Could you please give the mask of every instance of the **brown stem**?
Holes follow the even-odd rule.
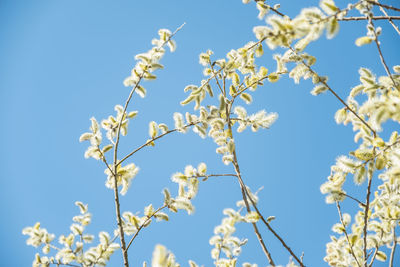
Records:
[[[241,188],[242,196],[246,206],[247,212],[251,212],[251,209],[247,199],[246,192],[246,188],[241,177],[240,169],[238,163],[236,153],[236,149],[234,149],[233,152],[233,156],[234,158],[233,163],[236,174],[238,178],[239,184]],[[261,235],[256,224],[257,223],[252,223],[253,228],[255,233],[264,253],[266,256],[270,265],[272,266],[276,266],[268,249],[267,248]],[[230,120],[230,112],[227,105],[226,104],[225,109],[226,115],[228,127],[229,127],[229,130],[232,134],[232,128]],[[226,97],[226,92],[227,91],[223,90],[225,93],[224,97]],[[231,138],[233,139],[233,135]]]
[[[395,7],[379,3],[374,1],[368,0],[367,1],[368,3],[378,6],[388,9],[394,10],[400,12],[400,8]]]
[[[393,264],[395,251],[397,244],[397,239],[395,229],[395,225],[392,230],[393,232],[393,243],[390,256],[389,267],[393,267]]]
[[[355,201],[361,205],[361,206],[365,207],[366,205],[364,203],[357,199],[345,193],[341,192],[337,193],[344,196],[345,196]]]
[[[257,223],[252,223],[253,228],[255,233],[262,248],[271,266],[276,266],[269,251],[268,250],[260,233],[256,224]],[[240,170],[238,164],[237,165],[234,158],[234,164],[235,171],[237,175],[241,189],[243,200],[244,200],[247,211],[247,212],[251,212],[251,209],[247,199],[246,191],[245,190],[245,186],[242,179],[241,178]],[[235,155],[234,153],[234,157],[235,159]]]
[[[363,249],[364,253],[365,267],[367,267],[367,233],[368,217],[370,202],[371,187],[372,181],[372,175],[368,177],[368,185],[367,190],[366,203],[364,213],[364,218],[363,237],[364,248]]]
[[[127,155],[117,163],[117,166],[121,164],[130,157],[134,154],[142,149],[147,146],[154,141],[159,139],[171,133],[178,131],[178,129],[172,129],[174,130],[170,130],[162,134],[147,141],[143,144],[142,145],[135,149]],[[185,124],[183,128],[189,127],[194,125],[200,123],[200,121],[196,122],[194,122],[186,125]]]
[[[129,267],[128,256],[126,247],[125,238],[123,230],[122,221],[120,210],[120,205],[118,187],[117,179],[118,173],[118,155],[117,157],[118,152],[118,148],[120,137],[120,133],[122,122],[125,118],[126,111],[131,99],[132,99],[133,94],[137,88],[144,74],[141,74],[138,81],[131,91],[127,99],[119,122],[118,123],[117,134],[115,143],[114,148],[114,160],[113,167],[114,192],[115,210],[116,214],[119,233],[124,264],[125,267]]]
[[[367,160],[366,160],[357,166],[356,168],[361,167],[363,165],[364,165],[373,160],[387,150],[391,148],[391,147],[400,143],[400,138],[399,140],[394,142],[391,144],[387,146],[381,151],[379,153],[373,154],[375,155],[371,158]]]
[[[270,10],[276,13],[277,14],[282,17],[288,17],[282,13],[273,7],[272,7],[268,5]],[[264,3],[264,1],[260,0],[254,0],[255,4],[256,3],[260,1]]]
[[[377,245],[375,248],[374,254],[373,254],[370,262],[368,266],[368,267],[372,267],[373,264],[376,258],[378,250],[379,250],[379,248]],[[372,252],[373,251],[371,251],[368,256],[367,259],[368,259]]]
[[[378,39],[378,36],[376,32],[374,24],[372,20],[369,20],[369,22],[372,26],[373,28],[374,38],[375,36],[374,40],[376,44],[379,54],[380,59],[382,64],[383,65],[385,70],[387,74],[390,78],[393,83],[394,88],[395,88],[398,90],[400,90],[400,88],[398,88],[396,82],[395,82],[389,69],[383,56],[382,49],[381,51],[380,43]]]
[[[131,239],[128,244],[126,249],[128,250],[134,240],[138,235],[139,233],[146,224],[147,226],[147,224],[151,219],[156,214],[160,211],[167,207],[169,205],[165,204],[159,208],[155,211],[154,212],[153,214],[146,219],[144,223],[140,226],[135,234]]]
[[[326,86],[331,93],[345,106],[347,110],[348,110],[362,122],[367,128],[373,132],[374,137],[376,137],[376,133],[368,123],[362,118],[352,109],[350,107],[331,87],[325,82],[327,81],[322,80],[321,83]],[[302,64],[304,64],[311,73],[318,76],[318,74],[303,60],[302,59]],[[297,56],[297,53],[290,45],[289,47],[293,53],[294,52]]]
[[[257,213],[260,217],[263,222],[267,227],[272,234],[280,241],[283,246],[291,255],[302,267],[305,267],[302,260],[300,260],[286,243],[281,237],[271,226],[258,209],[256,204],[252,198],[251,198],[249,193],[246,188],[245,190],[247,195],[249,199]]]
[[[340,205],[338,201],[336,201],[336,204],[338,211],[340,219],[341,222],[344,229],[344,233],[345,235],[350,248],[350,251],[356,262],[359,267],[361,267],[361,266],[356,256],[355,255],[353,248],[353,245],[351,243],[347,233],[345,224],[344,223],[342,214]]]
[[[58,266],[61,266],[59,265],[64,266],[79,267],[81,267],[81,265],[77,265],[68,263],[51,263],[49,264],[54,264]]]
[[[256,204],[252,198],[247,190],[241,175],[236,152],[236,148],[234,148],[232,153],[233,155],[233,164],[238,178],[239,184],[241,188],[243,200],[244,200],[247,211],[250,212],[251,210],[250,205],[248,202],[247,198],[249,199],[252,205],[261,219],[267,227],[272,234],[278,239],[285,248],[300,265],[300,266],[304,267],[303,263],[293,252],[290,248],[278,234],[274,230],[265,219],[261,213],[258,209]],[[262,238],[255,223],[253,223],[253,227],[256,234],[264,252],[266,255],[270,263],[270,265],[275,266],[270,253],[266,247]],[[227,122],[230,133],[232,133],[232,128],[230,114],[235,98],[233,98],[231,102],[230,107],[226,106],[226,114]],[[263,77],[262,80],[268,77]],[[233,139],[233,135],[231,138]]]
[[[387,16],[374,16],[370,18],[373,20],[390,20],[388,21],[395,20],[400,20],[400,16],[389,16],[385,15]],[[339,18],[336,20],[341,21],[359,21],[368,20],[368,18],[359,16],[361,17],[349,17]]]
[[[102,250],[96,259],[95,262],[90,265],[91,266],[93,267],[94,266],[98,263],[99,260],[102,256],[104,252],[105,251],[106,251],[110,244],[112,244],[119,235],[115,235],[111,241],[109,243],[105,249],[102,249]]]
[[[114,147],[114,164],[113,162],[114,170],[114,176],[113,174],[114,181],[115,211],[116,209],[117,222],[119,230],[120,239],[123,256],[124,264],[125,267],[129,267],[128,256],[125,242],[125,238],[122,225],[122,220],[120,212],[120,206],[117,179],[118,171],[117,173],[118,163],[118,148],[120,137],[120,133],[122,125],[122,121],[126,118],[126,111],[129,104],[133,95],[144,75],[144,72],[140,74],[139,79],[135,85],[132,89],[127,99],[123,110],[122,115],[118,124],[117,133],[116,139]],[[185,25],[185,23],[178,27],[175,32],[170,35],[160,46],[160,48],[170,41],[173,36]]]
[[[384,17],[387,17],[389,22],[398,34],[400,35],[400,30],[398,26],[394,24],[394,23],[384,8],[380,7],[380,11],[386,16]]]
[[[114,176],[115,176],[114,172],[111,168],[106,159],[104,154],[98,145],[97,148],[99,150],[101,157],[101,159],[111,173],[113,177]]]
[[[368,267],[372,267],[373,264],[376,258],[377,254],[378,250],[379,252],[379,248],[376,244],[375,249],[374,254],[373,254],[370,262],[368,266]],[[382,240],[383,235],[383,231],[381,231],[380,239],[379,242],[383,241]],[[366,259],[366,262],[367,260],[372,253],[372,250],[368,255]]]

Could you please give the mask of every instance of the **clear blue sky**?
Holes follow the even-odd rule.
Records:
[[[91,115],[100,120],[113,113],[114,104],[123,104],[128,93],[122,82],[134,64],[133,55],[149,50],[150,42],[160,28],[174,29],[183,23],[188,23],[176,37],[178,49],[161,60],[166,69],[157,72],[158,80],[145,84],[149,95],[144,99],[135,98],[131,110],[140,110],[139,117],[130,124],[130,133],[122,142],[122,152],[127,152],[141,144],[148,138],[148,122],[153,120],[173,126],[172,113],[191,111],[191,107],[180,107],[178,103],[186,97],[183,89],[186,85],[199,83],[202,78],[202,68],[198,63],[199,53],[211,48],[217,57],[223,57],[231,48],[238,48],[254,38],[251,28],[266,23],[258,20],[254,4],[243,5],[240,0],[156,1],[0,0],[0,117],[2,124],[0,135],[0,160],[1,164],[0,197],[2,218],[0,222],[0,266],[30,266],[36,250],[25,245],[26,236],[21,235],[21,229],[40,221],[47,230],[57,235],[68,234],[72,218],[79,210],[72,204],[78,200],[88,204],[94,219],[88,231],[95,235],[103,229],[111,233],[115,226],[113,192],[104,186],[104,166],[93,159],[85,160],[83,155],[87,145],[78,142],[79,135],[88,129]],[[273,225],[298,255],[305,251],[304,261],[309,266],[327,266],[322,260],[333,224],[337,222],[336,207],[326,205],[319,190],[337,156],[356,148],[351,127],[337,126],[332,117],[341,104],[329,94],[316,97],[310,95],[311,83],[307,81],[297,85],[286,78],[275,84],[268,84],[254,94],[254,104],[247,109],[252,112],[262,109],[279,113],[279,118],[270,130],[253,133],[248,130],[236,137],[240,165],[246,182],[254,189],[262,186],[260,207],[265,216],[276,215]],[[212,265],[209,241],[215,225],[220,224],[223,208],[233,207],[241,197],[236,179],[218,178],[201,183],[198,197],[194,201],[196,212],[192,217],[183,212],[170,216],[170,222],[156,223],[143,231],[130,251],[131,266],[138,266],[144,260],[150,260],[154,246],[159,242],[174,252],[183,267],[189,258],[207,266]],[[132,159],[141,169],[127,195],[122,198],[122,210],[143,211],[143,207],[151,203],[156,207],[162,204],[162,188],[167,187],[176,192],[176,185],[170,181],[171,173],[183,170],[187,164],[207,163],[210,173],[232,172],[231,168],[223,165],[211,139],[203,140],[193,133],[185,135],[171,135],[159,141],[155,148],[144,149]],[[365,22],[342,22],[339,36],[329,41],[324,37],[309,47],[307,51],[318,58],[315,70],[330,77],[329,82],[341,96],[347,96],[350,88],[358,84],[358,67],[369,67],[378,75],[384,75],[375,46],[356,47],[353,40],[365,34]],[[250,241],[243,251],[239,262],[250,261],[265,267],[266,261],[249,225],[241,224],[238,230],[237,237],[250,236]],[[382,22],[376,22],[383,28],[382,43],[389,66],[400,64],[399,38],[392,29]],[[289,256],[271,234],[260,224],[261,231],[277,263],[287,264]],[[297,1],[281,0],[282,11],[294,17],[304,6],[318,5],[318,1]],[[271,55],[279,50],[267,53],[258,63],[276,69]],[[112,257],[110,266],[120,266],[120,251]],[[344,211],[351,211],[353,203],[346,201]],[[336,1],[342,8],[349,1]],[[366,189],[359,186],[358,191],[362,194]]]

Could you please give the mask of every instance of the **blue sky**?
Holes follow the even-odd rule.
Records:
[[[177,51],[162,58],[165,69],[157,72],[158,80],[144,84],[148,92],[146,99],[134,98],[130,110],[139,110],[139,115],[130,125],[128,136],[121,141],[121,154],[127,153],[148,139],[148,122],[153,120],[173,126],[172,113],[192,111],[192,106],[181,107],[178,103],[186,97],[183,89],[186,85],[199,83],[203,77],[197,56],[208,49],[214,50],[216,58],[224,57],[231,49],[238,48],[254,38],[252,28],[266,23],[257,19],[255,4],[243,5],[240,0],[166,1],[82,1],[40,0],[36,1],[2,0],[0,4],[0,117],[2,122],[0,159],[2,163],[0,185],[1,215],[1,266],[30,266],[36,250],[25,245],[26,237],[21,234],[21,229],[40,221],[47,230],[57,235],[68,234],[72,218],[79,210],[72,204],[78,200],[88,204],[94,219],[87,231],[95,235],[103,229],[111,233],[115,226],[113,192],[104,186],[104,166],[93,159],[85,160],[83,155],[88,144],[78,142],[79,135],[88,129],[91,115],[100,120],[114,113],[114,105],[123,104],[129,91],[121,84],[134,64],[134,55],[151,49],[150,42],[160,28],[174,29],[186,22],[185,27],[176,35]],[[254,94],[254,102],[248,109],[250,113],[263,109],[279,113],[279,118],[270,130],[253,133],[248,130],[236,137],[239,161],[245,182],[254,189],[264,186],[260,194],[260,208],[266,216],[276,215],[273,225],[297,254],[305,253],[304,260],[308,266],[324,266],[325,245],[329,240],[331,226],[338,221],[336,207],[326,205],[319,190],[337,156],[356,148],[351,127],[337,126],[332,117],[341,104],[328,93],[314,98],[309,92],[313,85],[308,81],[295,85],[292,80],[285,78],[274,84],[267,84]],[[130,251],[130,260],[134,267],[150,259],[154,246],[160,242],[174,252],[183,267],[190,258],[206,266],[211,266],[209,238],[222,218],[222,209],[233,206],[241,197],[237,180],[226,177],[201,182],[199,194],[194,201],[196,212],[192,217],[183,212],[171,215],[170,222],[155,223],[143,231]],[[206,163],[210,173],[231,173],[233,168],[224,166],[211,139],[203,140],[191,132],[185,135],[177,134],[162,138],[155,147],[143,150],[131,160],[141,168],[127,195],[122,198],[122,211],[143,211],[143,207],[151,203],[156,207],[162,204],[161,190],[166,187],[176,192],[176,185],[170,181],[170,175],[190,164]],[[342,22],[338,37],[329,41],[324,37],[308,47],[307,52],[317,57],[316,71],[329,76],[329,84],[343,97],[347,96],[349,89],[359,83],[357,70],[361,66],[371,68],[377,75],[384,75],[375,46],[356,47],[353,40],[365,34],[365,22]],[[264,266],[266,262],[249,224],[239,226],[237,237],[251,237],[240,258],[240,262],[249,261]],[[383,29],[382,42],[388,66],[399,64],[398,37],[386,23],[377,22]],[[286,265],[289,256],[269,232],[260,224],[260,229],[276,262]],[[295,1],[281,0],[281,10],[294,17],[304,6],[318,5],[318,1]],[[258,63],[275,70],[275,64],[270,56],[278,51],[267,51]],[[112,257],[110,266],[120,266],[120,251]],[[353,203],[346,201],[343,206],[346,211],[353,211]],[[365,191],[364,187],[349,185],[360,193]],[[342,8],[348,1],[336,1]]]

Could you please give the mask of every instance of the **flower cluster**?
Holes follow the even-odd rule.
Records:
[[[58,243],[64,247],[58,247],[51,242],[56,238],[53,234],[49,234],[46,229],[40,228],[39,222],[32,227],[26,227],[23,231],[23,235],[29,235],[27,242],[27,244],[36,247],[43,245],[42,252],[45,254],[49,254],[51,249],[58,251],[53,257],[41,256],[37,253],[32,265],[34,267],[50,266],[50,264],[63,265],[67,265],[75,262],[83,266],[95,266],[93,265],[105,266],[110,257],[119,247],[118,243],[113,243],[108,233],[104,232],[99,232],[99,239],[100,243],[95,247],[91,247],[86,250],[84,248],[84,243],[92,243],[95,236],[85,233],[85,227],[91,223],[91,215],[88,211],[87,206],[81,202],[77,201],[75,204],[79,207],[80,211],[79,215],[73,217],[74,222],[70,227],[71,232],[68,236],[63,235],[59,236]]]
[[[126,194],[128,190],[132,180],[137,174],[139,172],[139,168],[133,163],[132,163],[122,167],[121,164],[117,164],[116,173],[115,172],[117,187],[122,186],[121,192],[122,196]],[[105,184],[107,188],[114,189],[115,187],[114,176],[114,172],[113,172],[108,168],[106,168],[104,172],[107,176],[107,179]]]
[[[210,245],[214,246],[211,252],[211,257],[215,260],[214,262],[215,266],[223,266],[225,267],[236,266],[238,256],[240,255],[243,246],[247,243],[247,239],[240,239],[233,235],[236,230],[236,223],[243,222],[254,223],[258,221],[259,217],[256,212],[250,212],[243,216],[241,213],[242,207],[238,210],[230,209],[224,209],[223,214],[227,217],[224,217],[220,225],[216,226],[214,230],[214,235],[209,241]],[[255,267],[258,265],[247,263],[243,263],[243,267]]]

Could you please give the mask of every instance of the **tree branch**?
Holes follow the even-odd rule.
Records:
[[[243,200],[244,200],[247,211],[250,212],[251,210],[250,205],[248,202],[247,198],[249,199],[252,205],[260,217],[271,233],[273,233],[275,237],[279,240],[284,247],[300,265],[300,266],[304,267],[304,265],[300,259],[296,256],[290,248],[284,241],[273,229],[265,219],[261,213],[258,209],[256,203],[254,202],[246,188],[246,187],[242,178],[237,158],[236,149],[235,147],[232,152],[233,156],[233,163],[237,177],[238,177],[239,184],[241,188]],[[255,223],[252,223],[256,236],[257,236],[261,246],[262,246],[263,250],[267,257],[270,265],[275,266],[275,264],[268,249],[267,249]],[[228,127],[230,132],[232,133],[232,128],[230,115],[233,104],[235,98],[233,98],[232,102],[229,108],[226,105],[226,115]],[[267,78],[268,77],[264,77],[260,80]]]
[[[384,8],[380,7],[380,11],[386,16],[384,17],[387,17],[389,22],[398,34],[400,35],[400,30],[398,26],[394,24],[394,23]]]
[[[391,16],[385,15],[387,16],[374,16],[370,18],[373,20],[390,20],[388,21],[395,20],[400,20],[400,16]],[[338,21],[361,21],[368,20],[368,18],[359,16],[361,17],[351,17],[337,18]]]
[[[345,106],[347,110],[348,110],[362,122],[369,130],[373,132],[374,137],[376,137],[376,131],[372,129],[372,127],[362,118],[352,109],[350,107],[332,88],[325,82],[327,81],[322,80],[321,83],[326,86],[331,93]],[[320,76],[303,60],[302,59],[302,63],[306,66],[309,71],[315,75]],[[289,47],[297,56],[297,52],[290,46]]]
[[[118,171],[118,160],[117,156],[118,152],[118,148],[120,137],[120,133],[122,122],[125,118],[126,111],[131,99],[141,80],[144,74],[142,73],[139,77],[139,79],[135,86],[132,89],[127,99],[123,110],[122,115],[118,124],[116,140],[114,147],[114,159],[113,168],[114,172],[113,176],[114,184],[114,194],[115,208],[119,233],[124,264],[125,267],[129,267],[128,256],[125,242],[125,238],[123,230],[122,221],[120,210],[120,205],[118,187],[117,179]]]
[[[356,256],[355,255],[353,248],[353,245],[351,243],[347,233],[345,224],[344,223],[342,214],[340,205],[338,201],[336,201],[336,204],[338,211],[340,219],[341,222],[344,229],[344,233],[350,248],[350,251],[358,266],[361,267],[361,266]]]
[[[361,206],[365,207],[366,205],[362,202],[359,200],[347,194],[342,192],[338,192],[338,194],[345,196],[355,201],[361,205]]]
[[[393,243],[390,256],[389,267],[393,267],[394,256],[397,244],[397,239],[395,229],[395,225],[393,228]]]
[[[241,188],[242,196],[248,213],[249,211],[250,213],[251,209],[247,199],[245,186],[241,177],[240,169],[237,161],[236,150],[235,148],[233,151],[233,155],[234,159],[233,163],[236,174],[238,178],[239,184]],[[256,224],[257,223],[252,223],[253,228],[259,242],[263,250],[263,251],[267,258],[270,265],[272,266],[276,266],[268,249],[267,248],[261,235]],[[227,105],[226,107],[225,105],[225,109],[228,127],[231,133],[232,133],[232,128],[230,118],[230,112]]]
[[[130,157],[142,149],[147,146],[154,141],[155,141],[171,133],[178,131],[178,129],[172,129],[174,130],[170,130],[158,136],[147,141],[143,144],[137,148],[135,149],[127,155],[117,163],[117,166],[121,164]],[[202,122],[198,121],[196,122],[190,123],[183,126],[183,128],[186,128]]]
[[[382,49],[381,51],[380,43],[378,39],[378,36],[376,32],[374,24],[372,20],[369,20],[369,24],[371,24],[373,28],[374,38],[375,36],[374,40],[376,44],[379,54],[380,59],[382,64],[383,65],[385,70],[387,74],[390,78],[393,83],[394,88],[395,88],[398,90],[400,90],[397,85],[393,78],[391,73],[389,69],[383,56]]]
[[[368,221],[369,215],[368,217],[370,202],[371,187],[372,181],[372,175],[368,175],[368,183],[366,199],[366,203],[364,211],[364,218],[363,237],[363,243],[364,247],[363,249],[364,253],[365,267],[367,267],[367,231]]]
[[[143,224],[139,227],[134,235],[129,242],[127,246],[126,250],[128,250],[132,243],[138,235],[142,228],[144,228],[154,215],[168,206],[169,205],[165,204],[164,205],[160,207],[155,211],[154,212],[151,216],[147,217],[147,218]]]
[[[366,160],[360,164],[355,168],[357,168],[361,166],[366,164],[372,160],[374,160],[380,155],[384,152],[391,148],[391,147],[396,145],[399,144],[400,144],[400,139],[397,141],[396,141],[391,144],[387,146],[381,151],[379,153],[373,154],[375,155],[371,158],[367,160]]]
[[[366,0],[368,3],[381,7],[388,9],[389,9],[400,12],[400,8],[394,7],[389,5],[381,4],[381,3],[369,0]]]
[[[270,10],[274,12],[278,15],[282,17],[288,17],[273,7],[268,5],[269,9]],[[260,1],[261,3],[265,3],[264,2],[263,0],[254,0],[255,3],[258,4],[256,3]]]
[[[118,189],[117,180],[118,170],[117,172],[118,164],[118,148],[120,137],[120,133],[122,125],[122,121],[126,118],[126,111],[128,106],[135,91],[138,87],[145,73],[144,70],[139,76],[139,78],[135,85],[132,89],[126,101],[118,126],[116,140],[114,147],[114,176],[113,174],[114,180],[114,187],[115,205],[117,220],[119,231],[122,251],[123,255],[124,265],[125,267],[129,267],[128,256],[126,247],[124,234],[122,224],[122,220],[120,212],[120,206]],[[184,23],[174,31],[159,47],[160,48],[167,44],[171,39],[186,23]]]

